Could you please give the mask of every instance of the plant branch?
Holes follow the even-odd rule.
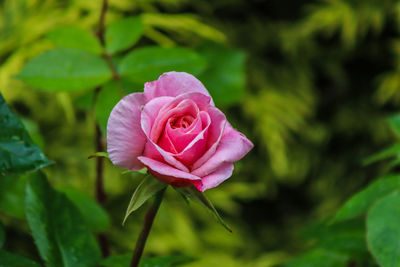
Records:
[[[96,157],[96,182],[95,191],[96,199],[98,203],[103,204],[107,198],[106,194],[104,190],[103,179],[103,171],[104,167],[103,162],[103,157]],[[105,19],[106,14],[108,6],[108,0],[103,0],[99,20],[98,28],[96,34],[103,47],[104,47],[105,43],[104,39]],[[95,121],[95,151],[100,152],[104,151],[104,147],[101,130],[97,121]],[[94,95],[94,103],[96,103],[98,95],[101,91],[101,87],[96,87]]]
[[[96,34],[102,46],[105,47],[105,18],[108,7],[108,0],[103,0],[101,10],[98,27]],[[113,77],[115,80],[119,80],[119,77],[115,66],[110,55],[106,51],[103,55],[103,57],[106,61],[111,71],[112,71]]]
[[[96,34],[102,45],[103,47],[105,44],[104,32],[105,30],[105,18],[108,7],[108,0],[103,0],[101,10],[98,27]]]
[[[153,203],[148,209],[145,216],[144,223],[143,227],[137,240],[135,250],[134,248],[133,254],[130,265],[130,267],[138,267],[145,245],[156,215],[159,208],[165,192],[166,188],[164,188],[156,194],[155,199]]]
[[[116,66],[114,64],[110,55],[106,51],[103,55],[103,57],[106,61],[112,73],[113,79],[118,82],[119,82],[119,78],[120,78],[117,72]]]
[[[97,156],[96,161],[96,180],[95,193],[98,203],[103,204],[107,198],[106,194],[104,190],[103,179],[103,171],[104,167],[103,162],[103,158]],[[98,28],[96,34],[103,47],[105,44],[104,40],[105,18],[108,6],[108,0],[103,0],[99,20]],[[95,151],[100,152],[104,151],[104,147],[101,130],[97,121],[95,121]],[[94,95],[94,103],[96,103],[98,95],[101,91],[101,87],[96,87]]]
[[[104,164],[103,159],[102,157],[96,157],[96,185],[95,192],[96,198],[99,204],[103,204],[107,198],[106,194],[104,190],[103,177]],[[104,151],[104,145],[103,143],[101,130],[98,124],[99,123],[95,123],[95,143],[96,151]]]
[[[104,162],[102,157],[96,157],[96,164],[95,168],[96,172],[95,187],[95,195],[96,199],[99,204],[104,204],[107,198],[104,188],[103,177],[104,166]],[[98,27],[96,34],[103,48],[105,44],[104,32],[105,26],[105,18],[108,7],[108,0],[103,0],[101,10]],[[95,151],[100,152],[104,151],[105,149],[104,143],[103,143],[101,130],[97,121],[95,121]],[[102,253],[103,257],[107,257],[110,253],[109,244],[106,234],[101,233],[97,235],[98,240]],[[94,103],[96,103],[98,95],[101,91],[101,87],[96,87],[94,95]]]

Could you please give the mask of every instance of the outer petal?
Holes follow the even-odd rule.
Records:
[[[192,185],[194,180],[198,180],[201,185],[201,178],[174,168],[169,165],[152,159],[147,157],[142,156],[138,158],[149,170],[151,173],[161,181],[178,187],[188,186]]]
[[[184,101],[189,99],[194,101],[199,108],[201,110],[205,110],[211,104],[211,100],[212,100],[210,96],[206,95],[196,92],[190,92],[188,93],[184,93],[179,95],[175,97],[173,102],[166,106],[166,109],[177,106],[180,102]]]
[[[216,187],[231,176],[234,168],[233,163],[225,163],[220,166],[217,170],[201,179],[201,183],[197,181],[193,182],[195,186],[199,191],[203,192],[208,189]]]
[[[113,109],[108,120],[107,127],[107,150],[110,160],[116,165],[131,170],[140,170],[144,165],[136,158],[142,155],[146,141],[146,137],[141,128],[140,117],[141,119],[141,108],[145,103],[145,97],[143,93],[134,93],[123,97]]]
[[[224,133],[215,153],[202,165],[193,171],[192,170],[192,174],[201,177],[205,177],[220,168],[223,164],[236,162],[245,156],[251,149],[253,145],[244,135],[232,128],[231,124],[227,124]]]
[[[184,72],[169,72],[162,74],[156,81],[145,83],[144,93],[148,101],[156,97],[165,96],[170,96],[174,97],[180,95],[180,94],[197,92],[205,95],[211,97],[209,93],[202,83],[192,75]],[[211,98],[211,104],[214,105],[214,104]]]

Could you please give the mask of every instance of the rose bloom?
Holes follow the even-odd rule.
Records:
[[[200,191],[215,187],[231,176],[234,168],[233,163],[246,155],[254,145],[246,137],[231,126],[222,112],[216,108],[209,93],[200,81],[190,74],[182,72],[168,72],[160,76],[158,80],[145,83],[144,93],[133,93],[124,97],[113,109],[109,118],[107,126],[107,149],[110,160],[116,165],[126,169],[136,171],[146,167],[152,175],[161,181],[176,187],[183,187],[193,185]]]

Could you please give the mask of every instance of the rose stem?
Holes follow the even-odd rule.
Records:
[[[95,193],[96,199],[99,204],[103,204],[107,198],[104,188],[103,179],[104,162],[102,157],[96,157],[96,164],[95,168],[96,172],[95,189]],[[104,40],[105,16],[107,11],[108,5],[108,0],[103,0],[102,5],[99,21],[98,28],[96,34],[101,44],[104,46]],[[103,257],[107,257],[110,253],[109,243],[107,237],[104,233],[99,233],[97,236],[98,240],[102,253]],[[101,152],[104,151],[104,147],[101,130],[96,120],[95,121],[95,151]],[[97,99],[97,97],[102,87],[96,87],[94,95],[94,104]]]
[[[130,267],[138,267],[145,245],[147,239],[154,221],[154,219],[160,206],[162,200],[166,189],[162,189],[161,191],[156,194],[155,199],[153,203],[148,209],[145,216],[144,220],[144,224],[137,241],[136,246],[133,252],[133,255],[131,260]]]

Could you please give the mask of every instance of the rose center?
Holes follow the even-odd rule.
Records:
[[[181,128],[187,128],[191,125],[195,118],[193,116],[189,115],[184,115],[186,116],[183,116],[171,121],[171,127],[172,129]]]

